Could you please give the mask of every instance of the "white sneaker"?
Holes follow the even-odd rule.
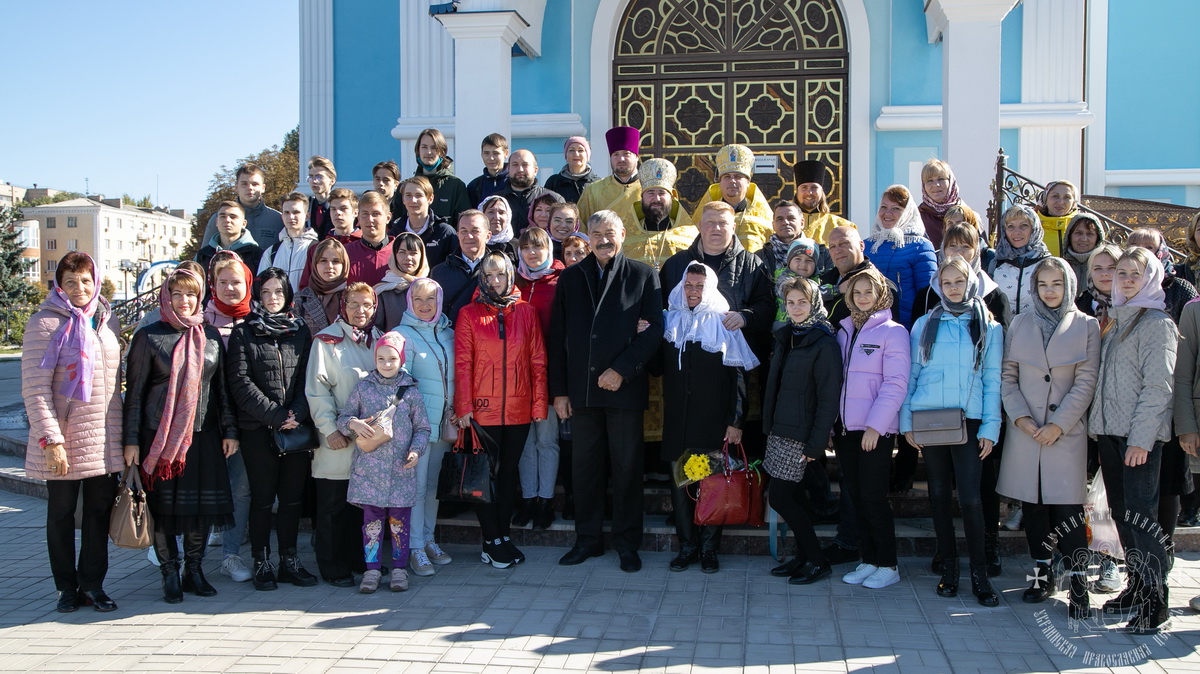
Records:
[[[234,555],[226,555],[222,562],[220,572],[237,582],[245,582],[251,580],[253,576],[251,572],[245,565],[240,556]]]
[[[452,557],[447,553],[435,542],[430,541],[426,543],[424,549],[430,561],[436,565],[446,565],[452,563]]]
[[[1007,518],[1002,524],[1002,528],[1009,531],[1015,531],[1020,530],[1023,517],[1023,512],[1020,506],[1011,509]]]
[[[1093,585],[1093,590],[1102,593],[1110,593],[1120,591],[1124,585],[1121,578],[1115,561],[1108,557],[1104,557],[1101,562],[1100,567],[1100,575]]]
[[[207,540],[207,547],[220,547],[223,543],[223,535],[221,531],[215,529],[210,531]]]
[[[862,586],[871,589],[880,589],[898,583],[900,579],[900,575],[897,568],[885,567],[878,567],[869,577],[862,581]]]
[[[844,575],[842,579],[844,583],[855,585],[860,585],[869,577],[876,572],[877,568],[874,564],[861,563],[852,571]]]
[[[433,576],[436,572],[428,556],[423,548],[417,548],[410,551],[409,565],[413,573],[418,576]]]

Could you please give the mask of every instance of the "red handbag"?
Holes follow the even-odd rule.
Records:
[[[763,482],[761,474],[756,470],[750,469],[743,446],[738,445],[744,468],[740,470],[731,470],[727,441],[723,448],[723,470],[700,480],[694,518],[694,524],[712,526],[739,525],[764,526]]]

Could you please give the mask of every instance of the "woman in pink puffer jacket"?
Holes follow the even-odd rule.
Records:
[[[872,266],[847,279],[850,315],[839,323],[837,337],[842,352],[844,373],[839,418],[833,429],[834,444],[842,477],[842,488],[847,490],[857,519],[862,560],[856,569],[843,577],[844,582],[874,589],[886,587],[899,581],[893,512],[887,499],[892,451],[898,429],[899,412],[907,393],[911,357],[908,330],[891,318],[892,293],[883,275]]]
[[[81,605],[93,605],[96,611],[114,611],[117,605],[104,593],[103,584],[107,570],[109,518],[116,492],[116,473],[123,468],[121,441],[122,419],[119,325],[106,300],[99,295],[100,283],[93,259],[83,252],[70,252],[59,261],[51,293],[27,323],[23,340],[22,391],[30,426],[25,469],[30,477],[47,481],[48,496],[46,533],[51,569],[59,595],[57,611],[73,612]],[[81,547],[76,564],[74,524],[76,505],[82,490],[83,500]]]

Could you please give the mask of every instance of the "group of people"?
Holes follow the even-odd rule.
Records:
[[[165,601],[215,594],[202,569],[207,534],[224,530],[222,571],[261,590],[318,584],[296,554],[300,519],[312,516],[317,574],[332,585],[374,593],[384,581],[396,592],[452,560],[435,540],[439,470],[456,437],[488,438],[494,470],[491,502],[476,504],[483,563],[506,569],[526,559],[511,537],[513,527],[549,528],[560,474],[577,542],[558,562],[570,566],[604,554],[603,520],[611,487],[609,543],[628,573],[641,569],[645,453],[678,468],[699,454],[721,469],[736,464],[739,444],[770,474],[768,501],[796,534],[797,555],[770,572],[800,586],[828,577],[837,563],[861,562],[841,580],[876,590],[900,581],[890,492],[910,488],[918,450],[924,457],[937,542],[938,595],[956,596],[962,572],[952,517],[954,491],[963,517],[972,592],[985,607],[999,603],[988,578],[1000,572],[997,534],[1001,496],[1021,508],[1036,578],[1022,598],[1039,603],[1054,593],[1054,550],[1070,576],[1069,615],[1089,615],[1088,551],[1083,508],[1090,478],[1100,470],[1127,559],[1128,585],[1104,610],[1132,612],[1131,628],[1154,632],[1166,621],[1170,535],[1192,490],[1200,434],[1196,346],[1200,315],[1188,277],[1200,256],[1196,223],[1188,230],[1192,262],[1175,267],[1161,233],[1138,229],[1120,249],[1066,181],[1050,183],[1038,208],[1015,204],[1004,213],[993,247],[977,214],[960,200],[952,168],[936,159],[924,166],[920,196],[897,184],[884,191],[869,238],[828,209],[831,171],[817,160],[795,165],[796,200],[770,204],[754,182],[754,152],[729,144],[715,156],[717,179],[690,216],[675,191],[676,169],[666,159],[639,160],[640,132],[619,126],[606,133],[611,176],[597,177],[586,138],[567,138],[562,169],[541,187],[535,155],[492,133],[481,144],[484,173],[467,184],[454,175],[443,134],[430,128],[417,141],[417,173],[405,179],[390,160],[373,167],[374,189],[358,194],[337,186],[334,164],[319,156],[307,163],[311,195],[289,193],[276,211],[263,204],[263,171],[252,164],[237,169],[237,199],[222,203],[210,222],[196,261],[181,264],[161,285],[159,310],[138,326],[121,366],[120,326],[100,294],[96,264],[86,253],[70,252],[59,263],[52,292],[26,330],[22,377],[30,422],[27,469],[49,484],[47,543],[61,611],[117,608],[104,591],[108,519],[120,471],[138,470],[146,486]],[[694,525],[694,499],[673,481],[674,522],[680,547],[670,570],[719,571],[720,527]],[[812,524],[830,499],[824,464],[832,448],[841,480],[840,522],[834,542],[822,548]],[[962,432],[952,441],[928,441],[929,419],[948,415]],[[72,527],[82,491],[82,547],[76,563]],[[254,564],[247,570],[238,551],[247,535]]]

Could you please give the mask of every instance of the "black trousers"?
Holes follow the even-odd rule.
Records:
[[[696,503],[685,487],[678,487],[672,478],[670,485],[676,534],[679,544],[680,552],[689,554],[697,551],[712,552],[718,551],[723,530],[723,526],[701,525],[695,524],[695,511]],[[672,475],[678,462],[671,462]]]
[[[1087,541],[1087,527],[1082,505],[1068,504],[1045,504],[1025,502],[1022,504],[1024,525],[1031,558],[1036,561],[1052,559],[1055,544],[1064,557],[1064,562],[1068,571],[1077,570],[1086,571],[1091,558]]]
[[[862,451],[863,431],[843,431],[839,423],[835,428],[833,439],[841,473],[841,488],[852,504],[858,547],[864,563],[882,567],[893,567],[897,565],[896,540],[893,511],[888,497],[892,448],[895,443],[895,435],[880,436],[874,451]],[[848,519],[843,511],[843,520]]]
[[[312,452],[301,452],[279,456],[270,428],[263,427],[258,429],[241,430],[241,448],[251,495],[249,522],[249,536],[253,553],[259,554],[270,549],[270,534],[273,505],[278,498],[279,504],[276,517],[278,549],[279,553],[292,552],[296,549],[305,485],[311,469]]]
[[[108,567],[108,544],[109,522],[117,487],[117,475],[113,473],[79,480],[47,480],[48,495],[46,529],[47,543],[51,570],[57,591],[76,590],[90,591],[102,589]],[[83,495],[81,541],[76,562],[75,537],[75,513],[81,490]]]
[[[978,431],[980,426],[980,420],[967,419],[967,441],[962,445],[924,447],[922,451],[928,475],[929,492],[938,553],[945,559],[954,559],[958,557],[951,502],[955,486],[964,523],[964,530],[971,567],[983,568],[986,563],[984,540],[985,531],[980,486],[983,461],[979,459]]]
[[[787,524],[791,528],[796,539],[797,549],[797,556],[817,565],[823,564],[826,560],[811,520],[805,507],[801,483],[772,477],[769,483],[768,492],[769,504]]]
[[[998,441],[994,443],[992,452],[982,460],[980,479],[980,497],[983,516],[983,521],[985,540],[994,540],[998,537],[999,529],[999,518],[1001,498],[996,489],[998,482],[1000,465],[1003,452],[1007,424],[1002,423]]]
[[[1157,441],[1148,454],[1146,463],[1136,467],[1124,466],[1124,457],[1128,446],[1126,437],[1103,435],[1098,437],[1100,463],[1108,500],[1121,542],[1126,551],[1127,567],[1142,576],[1150,587],[1156,587],[1165,581],[1165,544],[1168,539],[1157,521],[1163,443]]]
[[[348,577],[352,571],[362,572],[366,569],[361,537],[362,509],[346,501],[349,480],[315,479],[317,506],[317,514],[314,521],[315,529],[315,550],[319,571],[326,580]]]
[[[572,424],[573,438],[573,479],[576,501],[576,545],[591,549],[603,546],[602,530],[606,498],[606,482],[604,478],[606,467],[610,467],[613,504],[610,532],[612,547],[619,552],[640,550],[643,533],[643,411],[612,408],[578,407],[573,410]]]
[[[530,423],[515,425],[480,426],[497,444],[499,452],[496,478],[493,502],[488,504],[478,504],[475,508],[483,539],[488,542],[510,534],[512,516],[519,490],[519,473],[518,466],[529,433]]]

